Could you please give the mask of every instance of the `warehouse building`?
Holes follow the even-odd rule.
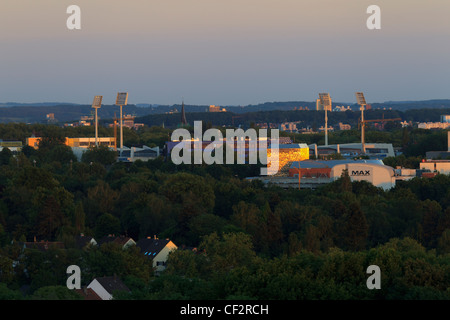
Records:
[[[371,159],[382,159],[386,157],[395,157],[395,152],[392,144],[380,143],[365,143],[364,147],[366,152],[363,152],[363,147],[361,143],[348,143],[344,144],[324,145],[318,146],[314,144],[309,145],[310,151],[310,157],[320,158],[328,156],[335,153],[341,154],[345,158],[350,158],[362,155],[368,156]]]
[[[300,180],[305,184],[319,184],[328,183],[340,178],[346,169],[352,181],[366,181],[371,183],[375,186],[380,187],[386,190],[395,186],[395,173],[393,168],[385,165],[381,160],[337,160],[319,161],[308,160],[306,161],[294,162],[289,169],[289,177],[297,177],[300,171]]]
[[[150,147],[144,145],[141,147],[135,147],[127,148],[129,147],[124,147],[122,151],[119,151],[119,155],[118,160],[124,162],[134,162],[138,160],[144,161],[153,160],[160,156],[160,152],[159,147],[150,148]]]
[[[22,150],[23,144],[22,146],[22,141],[10,140],[6,140],[0,139],[0,151],[1,151],[5,148],[9,149],[12,153],[12,154],[16,154],[20,152]]]
[[[247,178],[250,180],[261,180],[263,183],[275,185],[285,188],[311,188],[313,189],[332,182],[340,178],[346,169],[349,176],[352,181],[367,181],[377,187],[388,190],[394,187],[397,181],[412,179],[418,175],[415,169],[394,168],[387,166],[380,160],[368,160],[308,160],[292,162],[288,171],[284,174],[266,177],[264,176]]]
[[[85,148],[94,147],[96,142],[95,137],[79,137],[75,138],[65,137],[65,145],[74,148]],[[116,139],[113,137],[98,137],[97,139],[99,145],[106,146],[110,148],[114,148]],[[26,145],[38,149],[40,140],[43,139],[40,137],[26,137]]]
[[[420,164],[420,170],[444,174],[450,174],[450,161],[448,160],[423,160]]]

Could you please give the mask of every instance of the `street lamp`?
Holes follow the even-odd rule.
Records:
[[[117,95],[116,102],[115,104],[119,106],[120,106],[120,151],[122,151],[123,147],[123,121],[122,110],[122,106],[127,105],[128,95],[128,93],[126,92],[119,92]]]
[[[329,93],[319,93],[319,97],[321,105],[324,107],[325,113],[325,145],[328,146],[328,124],[327,111],[329,107],[331,111],[331,99]]]
[[[95,109],[95,146],[98,147],[98,110],[101,106],[103,96],[95,96],[91,107]]]

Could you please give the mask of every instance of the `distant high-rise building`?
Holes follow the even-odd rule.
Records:
[[[133,115],[124,115],[123,119],[123,123],[124,127],[133,128],[134,126],[134,122],[135,116]]]
[[[219,106],[211,105],[210,104],[208,111],[211,112],[226,112],[226,109]]]
[[[441,123],[450,123],[450,115],[442,115],[440,116],[441,120]]]
[[[344,124],[341,122],[339,122],[339,130],[349,130],[351,129],[351,125],[349,124]]]
[[[48,123],[52,123],[57,122],[57,120],[54,115],[54,113],[50,113],[46,115],[46,118]]]

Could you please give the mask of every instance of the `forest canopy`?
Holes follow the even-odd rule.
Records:
[[[92,148],[80,162],[58,137],[68,136],[66,132],[55,129],[41,128],[47,131],[48,137],[39,149],[27,148],[15,155],[5,148],[0,153],[0,298],[37,299],[48,296],[70,299],[74,297],[61,289],[68,277],[64,270],[72,263],[81,264],[86,283],[96,276],[117,274],[132,289],[130,294],[120,294],[119,299],[444,299],[450,299],[450,176],[439,174],[433,178],[414,178],[386,191],[366,182],[352,182],[346,176],[315,190],[284,189],[244,179],[259,174],[259,168],[249,165],[175,165],[162,157],[153,160],[130,163],[115,162],[114,151]],[[99,239],[109,234],[125,235],[137,240],[154,235],[172,240],[180,249],[170,255],[167,270],[158,277],[153,274],[151,264],[135,247],[126,250],[112,245],[82,250],[75,246],[74,238],[81,233]],[[366,288],[366,267],[376,263],[382,270],[382,290],[372,291]],[[153,141],[157,146],[164,137],[166,129],[149,129],[129,133],[127,139]],[[22,249],[19,243],[36,240],[64,243],[64,249],[54,248],[46,252]],[[15,130],[23,136],[34,130],[19,124]]]

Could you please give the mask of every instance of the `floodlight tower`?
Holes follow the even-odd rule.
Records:
[[[357,102],[360,106],[361,114],[361,139],[362,151],[365,155],[366,150],[365,149],[365,130],[364,111],[365,107],[367,104],[363,93],[361,92],[357,92],[355,93],[357,101]]]
[[[98,110],[101,106],[103,96],[95,96],[91,107],[95,109],[95,146],[98,147]]]
[[[328,122],[327,113],[329,107],[331,111],[331,104],[332,106],[331,99],[329,93],[319,93],[320,104],[324,107],[325,113],[325,145],[328,146]]]
[[[122,107],[127,104],[128,97],[128,93],[126,92],[119,92],[117,95],[116,102],[115,104],[119,106],[120,106],[120,151],[122,151],[123,147],[123,122]]]

